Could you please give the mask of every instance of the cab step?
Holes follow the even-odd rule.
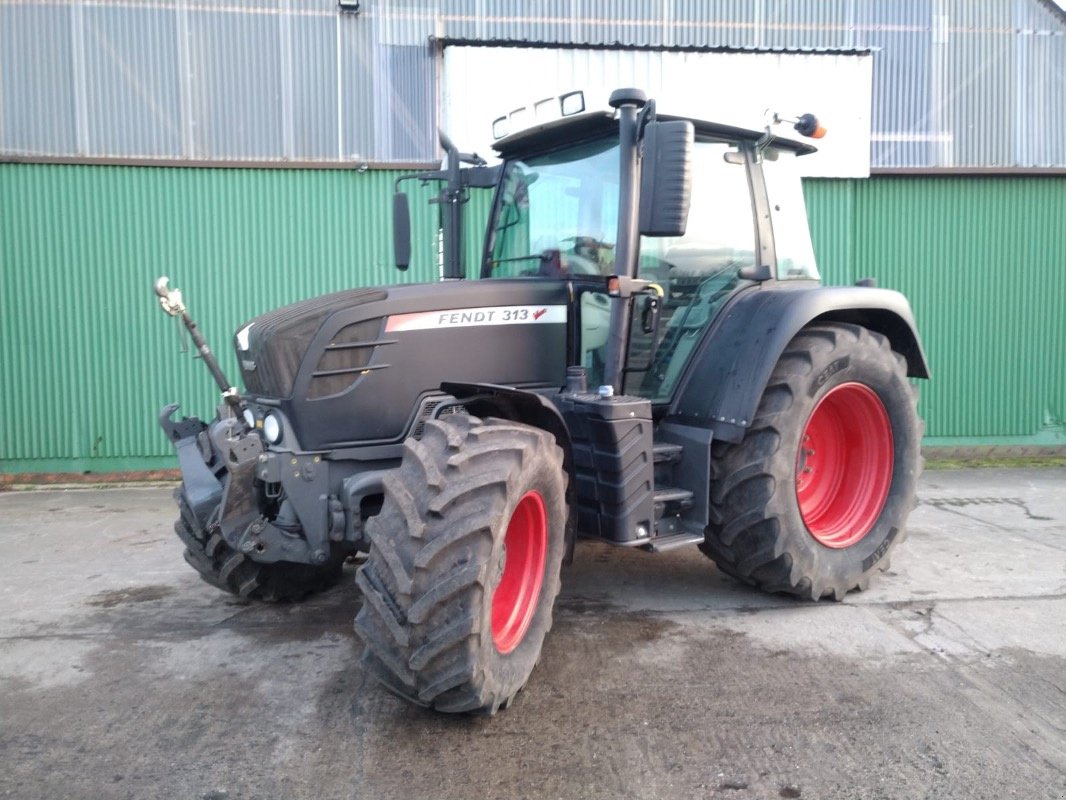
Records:
[[[682,459],[684,449],[683,445],[663,442],[653,443],[653,462],[657,464],[672,463],[679,463]]]
[[[641,545],[642,549],[655,553],[660,553],[690,544],[699,544],[703,542],[705,537],[701,534],[697,534],[684,532],[652,539]]]
[[[654,492],[654,501],[657,506],[660,504],[665,505],[671,503],[675,504],[683,509],[691,507],[693,503],[693,493],[689,490],[679,488],[665,487],[657,487]]]

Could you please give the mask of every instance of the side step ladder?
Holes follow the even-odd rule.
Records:
[[[674,534],[652,539],[641,546],[641,548],[654,553],[660,553],[680,547],[692,544],[701,544],[705,539],[704,534],[685,533]]]
[[[662,519],[668,508],[675,514],[680,511],[691,507],[693,494],[689,490],[665,486],[655,488],[654,497],[657,518]],[[651,552],[662,552],[686,545],[702,543],[704,535],[681,531],[677,533],[671,533],[653,538],[640,546]],[[656,444],[654,450],[656,462],[660,462],[660,453],[669,453],[662,460],[674,460],[679,461],[682,448],[678,445],[664,445]]]

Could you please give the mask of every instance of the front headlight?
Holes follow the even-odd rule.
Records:
[[[263,433],[265,437],[270,444],[276,444],[281,441],[282,435],[282,427],[280,421],[275,413],[272,412],[267,414],[263,422]]]

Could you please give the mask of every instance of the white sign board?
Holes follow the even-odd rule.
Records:
[[[627,87],[643,88],[661,112],[761,130],[774,112],[792,119],[813,112],[828,131],[827,137],[813,142],[820,152],[798,160],[803,175],[814,177],[868,177],[870,161],[872,58],[869,54],[848,55],[813,53],[705,53],[668,51],[451,46],[444,49],[443,128],[463,152],[475,151],[491,160],[492,121],[519,108],[578,89],[584,90],[587,109],[610,109],[606,102],[613,89]],[[778,135],[800,138],[788,124],[774,126]]]

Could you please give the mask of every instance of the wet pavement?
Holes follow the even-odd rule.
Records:
[[[1066,468],[928,472],[906,541],[879,582],[841,603],[810,603],[759,593],[722,576],[695,548],[654,555],[583,543],[569,569],[540,665],[513,707],[491,719],[440,716],[393,699],[363,674],[351,622],[359,602],[350,574],[336,589],[297,606],[243,603],[206,585],[185,564],[171,526],[175,512],[167,487],[0,492],[0,797],[37,798],[715,798],[1066,798]]]

